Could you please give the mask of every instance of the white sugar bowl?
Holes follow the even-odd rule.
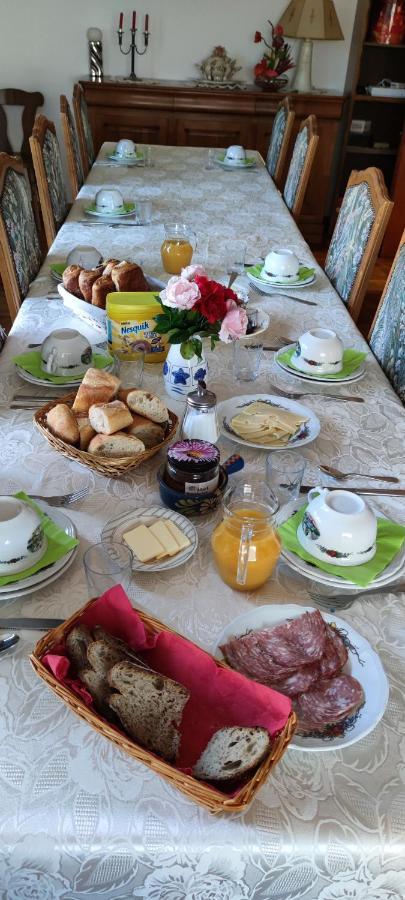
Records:
[[[326,488],[317,487],[308,492],[309,501],[304,517],[297,530],[297,538],[302,547],[315,558],[336,566],[355,566],[363,564],[372,559],[376,552],[377,521],[374,513],[360,496],[345,490],[330,490]]]
[[[40,517],[34,509],[20,499],[9,496],[0,496],[0,575],[16,574],[30,568],[44,556],[47,548],[47,540],[44,534]]]
[[[342,369],[344,348],[342,342],[334,330],[323,328],[315,328],[306,332],[299,338],[291,361],[295,367],[301,371],[314,375],[339,373]]]
[[[115,155],[124,158],[129,158],[135,156],[137,151],[136,144],[132,140],[128,139],[120,139],[116,145],[115,150]]]
[[[290,280],[297,280],[299,275],[300,263],[294,252],[288,249],[281,248],[271,250],[266,256],[261,274],[263,278],[270,280],[278,280],[285,279],[287,283]]]
[[[116,189],[101,189],[96,193],[95,204],[97,211],[109,213],[115,212],[123,208],[124,202],[123,197],[120,191]]]
[[[225,160],[229,163],[235,165],[239,165],[244,163],[246,157],[246,153],[244,148],[240,145],[232,145],[227,148],[225,156]]]

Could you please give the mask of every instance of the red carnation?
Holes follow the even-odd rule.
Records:
[[[227,312],[227,306],[226,301],[232,299],[238,302],[238,298],[232,290],[219,283],[212,281],[206,277],[202,276],[196,276],[194,280],[200,291],[201,296],[193,308],[206,318],[209,323],[213,324],[218,321],[222,321]]]
[[[256,31],[254,37],[254,43],[260,43],[262,40],[262,35],[260,31]]]
[[[274,35],[281,36],[284,34],[283,26],[279,24],[280,25],[275,26],[274,29]]]

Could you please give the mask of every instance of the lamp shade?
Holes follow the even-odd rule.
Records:
[[[287,37],[320,40],[343,40],[344,36],[339,22],[333,0],[292,0],[278,23],[283,27],[284,33]]]

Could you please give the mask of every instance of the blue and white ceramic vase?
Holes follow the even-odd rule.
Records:
[[[165,361],[163,367],[163,374],[166,393],[175,399],[185,399],[188,393],[196,388],[198,380],[202,380],[206,381],[208,366],[204,353],[204,349],[202,349],[202,358],[198,358],[195,354],[191,359],[184,359],[180,351],[180,344],[171,344]]]

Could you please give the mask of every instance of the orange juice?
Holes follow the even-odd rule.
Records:
[[[257,589],[265,583],[272,573],[280,554],[280,540],[271,523],[271,519],[259,508],[234,506],[230,513],[217,527],[212,535],[211,544],[216,565],[223,581],[235,590],[246,591]],[[247,525],[250,531],[247,561],[246,576],[244,583],[239,583],[237,578],[241,547],[242,531]]]
[[[163,267],[167,273],[174,275],[180,274],[182,269],[189,265],[191,261],[193,253],[193,248],[190,242],[186,239],[177,237],[167,238],[163,241],[161,248],[161,255]]]

